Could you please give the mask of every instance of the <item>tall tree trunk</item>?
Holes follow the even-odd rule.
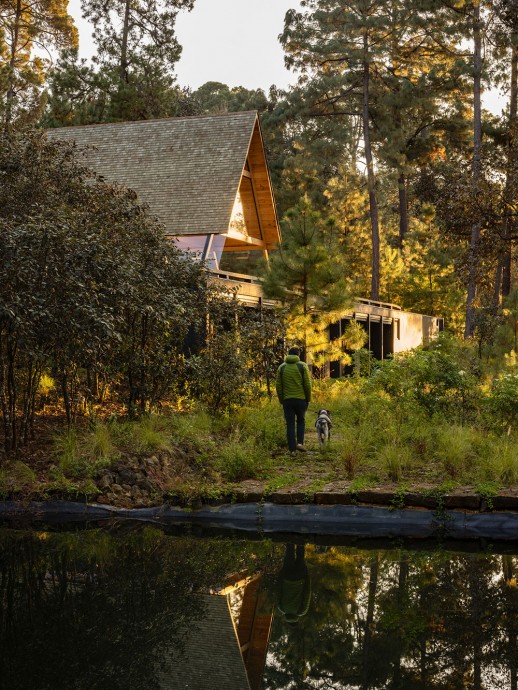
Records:
[[[481,86],[482,64],[482,25],[480,13],[480,0],[475,0],[473,8],[473,25],[474,54],[473,77],[474,113],[473,136],[474,145],[472,167],[472,195],[474,200],[479,187],[481,172],[481,143],[482,139],[481,116]],[[481,227],[479,222],[474,222],[472,227],[469,250],[469,272],[466,311],[466,321],[464,337],[468,338],[473,335],[475,322],[474,315],[474,302],[476,295],[476,279],[479,259],[478,254]]]
[[[407,597],[407,584],[409,569],[409,560],[407,555],[400,555],[397,600],[397,613],[398,617],[396,631],[396,642],[397,656],[394,662],[394,666],[392,680],[392,687],[395,689],[400,688],[401,680],[401,660],[403,653],[403,638],[402,634],[403,622],[403,613],[405,609]]]
[[[5,129],[7,130],[11,122],[13,115],[13,109],[15,94],[15,90],[14,85],[15,79],[16,57],[22,11],[21,0],[17,0],[16,5],[15,15],[12,27],[12,39],[9,64],[8,77],[8,83],[9,85],[6,93],[5,114]]]
[[[408,233],[408,204],[406,184],[406,178],[404,172],[401,171],[398,180],[399,208],[399,243],[401,247]]]
[[[511,207],[516,202],[517,186],[517,154],[516,150],[518,131],[518,54],[518,33],[513,31],[511,39],[512,43],[510,98],[510,108],[508,128],[506,185],[504,192],[504,220],[503,235],[505,246],[503,259],[502,296],[508,296],[511,292],[512,246],[511,238],[513,234],[512,227],[512,221],[513,215]]]
[[[365,629],[363,641],[363,659],[362,682],[361,686],[363,690],[367,690],[369,686],[369,680],[370,656],[374,618],[375,602],[378,578],[378,555],[376,554],[371,561],[370,566],[369,589],[368,596],[367,615],[365,623]]]
[[[516,603],[517,599],[515,583],[513,580],[514,575],[513,568],[513,557],[509,555],[502,555],[502,566],[504,581],[505,611],[505,619],[508,641],[508,654],[510,677],[510,683],[509,690],[518,690],[518,625],[516,619]]]
[[[370,122],[369,111],[370,67],[368,54],[369,48],[369,40],[368,31],[365,27],[364,31],[363,42],[364,53],[363,58],[363,107],[362,111],[363,123],[363,130],[365,153],[365,157],[367,168],[367,182],[369,199],[371,226],[372,244],[371,281],[371,290],[370,299],[379,301],[380,268],[380,246],[378,210],[376,192],[376,182],[370,138],[369,126]]]
[[[475,555],[473,555],[470,560],[469,579],[471,624],[473,647],[473,690],[481,690],[482,684],[482,654],[483,650],[481,630],[481,614],[480,571],[480,565]]]
[[[130,0],[126,0],[121,46],[120,67],[119,74],[120,78],[120,82],[125,84],[128,83],[128,58],[127,54],[129,30],[130,10]]]

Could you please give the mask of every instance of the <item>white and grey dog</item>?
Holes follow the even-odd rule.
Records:
[[[317,419],[315,423],[319,444],[321,448],[330,441],[332,423],[330,418],[330,414],[329,410],[325,409],[320,409],[317,413]]]

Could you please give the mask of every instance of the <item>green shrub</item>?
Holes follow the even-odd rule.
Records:
[[[60,470],[66,475],[70,473],[74,474],[80,461],[80,457],[78,437],[76,430],[73,428],[63,433],[57,434],[54,438],[54,448]]]
[[[234,432],[227,443],[217,451],[216,459],[218,468],[222,474],[224,479],[231,482],[257,478],[263,476],[268,464],[268,458],[262,447],[256,445],[252,439],[243,440],[238,432]]]
[[[130,431],[135,450],[142,453],[156,452],[161,450],[170,451],[172,446],[171,437],[171,430],[167,418],[149,416],[141,419],[135,422],[130,423]]]
[[[404,446],[388,443],[378,450],[376,456],[386,474],[390,480],[397,482],[402,480],[406,472],[411,465],[411,450]]]
[[[507,485],[511,485],[518,482],[518,444],[514,439],[507,437],[492,439],[490,456],[484,464],[483,469],[483,475],[484,479],[501,483]]]
[[[82,441],[82,452],[95,460],[109,460],[118,454],[114,444],[110,425],[97,423],[91,432],[84,437]]]
[[[477,444],[479,441],[476,430],[469,427],[454,425],[444,425],[437,428],[434,435],[435,448],[434,453],[435,458],[449,477],[455,479],[460,478],[466,471],[474,469],[473,466],[477,458]]]
[[[54,437],[54,450],[58,465],[58,469],[64,476],[75,479],[92,478],[99,468],[107,465],[116,452],[110,436],[109,430],[103,425],[96,425],[95,429],[90,432],[79,433],[73,428]]]
[[[246,439],[254,439],[256,443],[262,447],[266,453],[286,445],[286,435],[284,418],[281,406],[276,402],[268,402],[256,407],[242,409],[237,416],[237,420],[240,430],[241,436]]]
[[[362,428],[346,427],[340,430],[340,439],[336,446],[336,460],[337,470],[345,472],[346,476],[350,479],[354,478],[359,468],[368,456],[369,451],[369,447]]]
[[[5,465],[0,471],[0,489],[9,488],[21,488],[29,486],[36,481],[36,476],[33,470],[28,465],[21,461],[14,461]]]
[[[491,390],[486,402],[486,406],[496,423],[506,427],[515,425],[518,419],[518,374],[506,374],[494,380]]]
[[[203,410],[199,410],[186,414],[174,414],[170,419],[171,436],[173,444],[182,448],[187,448],[191,450],[196,454],[205,455],[212,452],[214,444],[212,436],[212,431],[214,420]]]
[[[416,459],[428,460],[433,458],[434,445],[434,428],[429,420],[423,419],[419,414],[415,414],[415,416],[409,419],[402,425],[400,437],[402,444],[408,446]]]
[[[410,403],[416,403],[430,414],[447,416],[461,423],[473,418],[476,413],[478,401],[480,397],[480,368],[472,349],[461,346],[457,341],[447,337],[436,339],[428,348],[418,348],[412,351],[398,354],[377,364],[371,376],[363,387],[367,391],[384,391],[394,400],[406,400]]]

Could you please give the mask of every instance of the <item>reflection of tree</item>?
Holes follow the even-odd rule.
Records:
[[[509,690],[518,690],[518,592],[515,567],[511,556],[506,555],[502,557],[502,570],[503,580],[501,585],[502,589],[503,599],[502,603],[504,624],[507,638],[504,644],[505,648],[501,657],[506,660],[509,666],[510,674],[510,681]]]
[[[170,537],[147,527],[123,535],[97,531],[52,535],[0,532],[0,690],[55,690],[156,689],[173,647],[180,647],[185,630],[203,616],[203,603],[194,593],[222,587],[229,573],[262,573],[269,598],[275,597],[274,585],[285,551],[281,545]],[[453,690],[482,688],[517,689],[518,631],[518,595],[515,557],[444,553],[370,552],[334,547],[321,554],[307,544],[305,554],[312,581],[311,607],[296,625],[289,625],[279,615],[274,620],[264,687],[270,690],[318,688],[388,690]]]
[[[87,532],[59,535],[5,533],[0,542],[2,557],[0,565],[0,688],[41,690],[76,689],[151,689],[159,687],[157,675],[167,662],[168,650],[180,646],[185,630],[203,615],[202,599],[194,594],[219,584],[230,571],[250,564],[253,557],[245,544],[187,539],[171,539],[155,529],[138,529],[122,537],[100,532]]]
[[[313,598],[310,615],[305,618],[303,630],[290,629],[277,619],[274,624],[270,649],[271,658],[266,675],[265,688],[272,690],[319,687],[341,689],[358,688],[405,690],[459,690],[463,688],[508,688],[516,690],[517,666],[518,601],[513,558],[445,553],[370,553],[334,548],[318,558],[313,554],[309,560],[312,568]]]

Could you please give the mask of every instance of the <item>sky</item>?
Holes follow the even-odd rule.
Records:
[[[296,81],[296,77],[284,67],[283,51],[277,37],[283,30],[285,12],[291,8],[300,9],[300,2],[296,0],[196,0],[192,12],[181,11],[177,18],[176,31],[179,42],[183,47],[182,56],[176,67],[178,84],[196,89],[207,81],[219,81],[231,86],[241,86],[266,90],[273,84],[282,89]],[[69,10],[80,32],[80,56],[90,58],[94,51],[91,35],[92,30],[90,25],[81,18],[80,0],[69,0]]]
[[[231,87],[240,86],[250,89],[260,88],[267,91],[272,84],[282,89],[296,82],[296,75],[285,68],[282,48],[277,38],[283,29],[285,12],[290,8],[300,9],[300,0],[195,0],[194,9],[190,12],[183,11],[178,14],[176,31],[179,42],[183,49],[182,56],[176,66],[177,80],[180,86],[188,86],[195,89],[208,81],[219,81]],[[91,38],[92,27],[81,18],[80,0],[69,0],[69,12],[73,17],[80,33],[80,56],[88,58],[95,52]],[[499,116],[505,106],[506,97],[494,90],[483,95],[484,107]]]

